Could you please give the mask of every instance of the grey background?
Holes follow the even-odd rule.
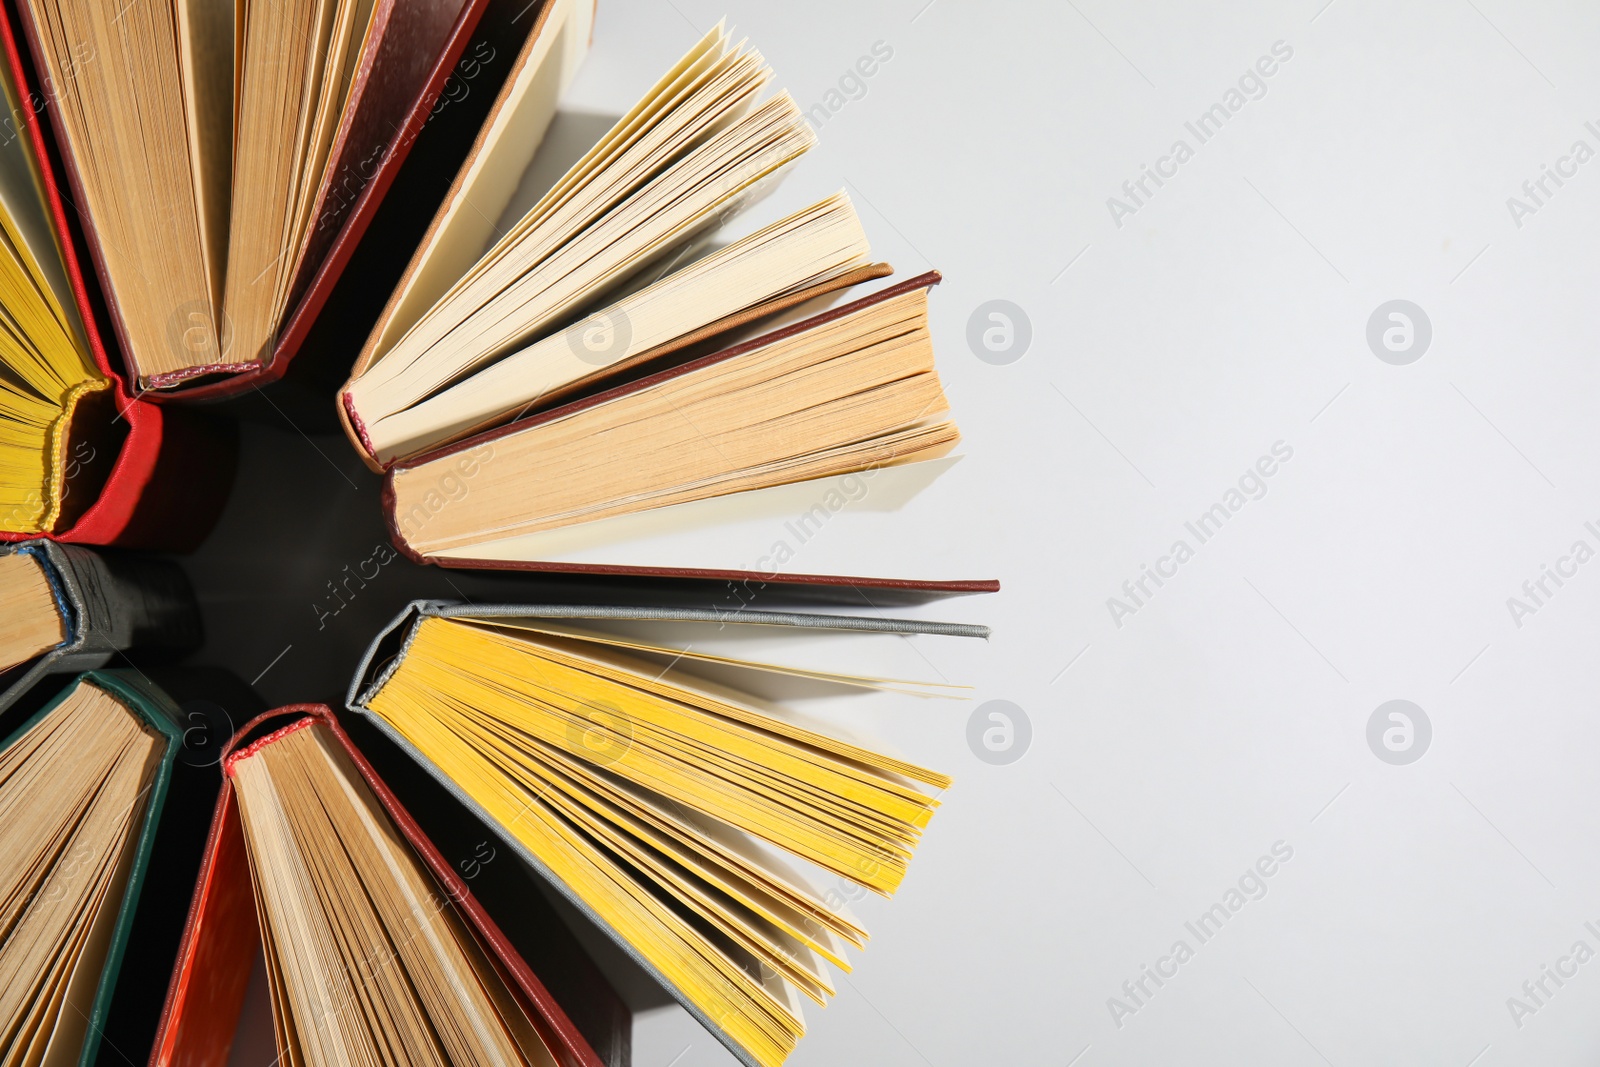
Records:
[[[593,50],[566,100],[562,122],[599,131],[723,13],[769,57],[781,85],[819,119],[821,144],[737,233],[847,187],[879,254],[906,276],[937,266],[932,315],[941,371],[965,437],[964,459],[866,541],[818,539],[813,569],[865,573],[888,551],[931,577],[1000,577],[1005,591],[923,610],[996,627],[989,643],[926,640],[902,650],[910,668],[974,685],[974,702],[856,701],[848,714],[866,737],[956,777],[896,899],[855,904],[874,937],[790,1062],[832,1064],[1580,1064],[1600,1054],[1600,960],[1532,1002],[1522,988],[1582,942],[1600,952],[1600,849],[1593,655],[1600,563],[1590,560],[1519,621],[1506,603],[1581,540],[1600,550],[1600,499],[1591,321],[1600,160],[1589,161],[1519,221],[1506,202],[1581,139],[1600,151],[1599,7],[1503,0],[981,4],[953,0],[776,4],[601,0]],[[657,1003],[635,1018],[638,1067],[696,1067],[733,1061],[680,1010]],[[1032,343],[1020,359],[998,366],[968,348],[968,318],[990,300],[1010,300],[1028,316]],[[1367,347],[1368,317],[1394,299],[1423,308],[1433,336],[1420,360],[1393,366]],[[1420,759],[1395,765],[1368,748],[1368,719],[1389,700],[1410,700],[1428,715],[1432,740]],[[985,700],[1013,701],[1032,724],[1024,757],[995,765],[968,748],[969,716]],[[1293,53],[1204,145],[1187,128],[1279,42]],[[1187,529],[1280,442],[1292,451],[1204,544]],[[1182,138],[1195,153],[1119,223],[1106,202]],[[1182,539],[1194,553],[1128,614],[1107,606]],[[360,618],[345,639],[299,646],[331,679],[376,625]],[[1241,885],[1253,893],[1204,944],[1186,926]],[[1123,991],[1182,939],[1194,952],[1163,985]],[[324,477],[365,477],[333,438],[322,438]],[[287,640],[265,627],[237,636],[263,667]],[[848,75],[879,41],[893,53],[859,84]],[[1246,874],[1278,844],[1293,855],[1261,879]],[[376,540],[330,516],[326,537]],[[247,441],[246,467],[272,453]]]

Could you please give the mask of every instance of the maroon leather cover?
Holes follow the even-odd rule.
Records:
[[[403,554],[416,563],[436,565],[446,569],[472,569],[540,573],[724,582],[756,592],[767,585],[815,587],[839,589],[877,589],[919,594],[973,594],[999,592],[999,580],[924,580],[700,568],[682,568],[449,558],[433,559],[415,554],[396,538],[395,543]],[[391,537],[398,538],[391,522]]]
[[[411,144],[395,145],[396,130],[403,135],[408,119],[443,56],[443,50],[467,0],[380,0],[370,40],[362,55],[350,89],[349,122],[342,127],[330,151],[327,172],[316,198],[316,220],[292,292],[290,307],[295,307],[321,269],[330,248],[343,231],[342,224],[371,181],[379,179],[396,146],[404,154]]]
[[[298,704],[267,711],[244,725],[222,749],[224,781],[149,1067],[225,1067],[253,965],[262,941],[243,830],[231,784],[233,763],[292,732],[314,725],[324,726],[339,741],[376,798],[431,873],[439,887],[499,965],[542,1038],[565,1067],[619,1067],[604,1063],[452,868],[346,734],[327,705]],[[629,1014],[597,972],[586,986],[591,996],[610,997],[616,1005],[608,1017],[625,1022]],[[289,720],[282,726],[254,740],[246,741],[275,719]]]
[[[918,580],[694,568],[675,568],[429,557],[419,553],[406,542],[397,522],[393,481],[394,473],[467,451],[526,429],[649,388],[657,384],[823,324],[885,300],[940,283],[940,273],[930,271],[861,298],[730,347],[485,432],[414,458],[393,464],[383,480],[382,497],[385,519],[393,545],[412,562],[450,568],[725,581],[760,587],[769,584],[820,587],[875,588],[927,594],[987,593],[999,591],[998,580]]]
[[[347,176],[344,168],[371,158],[372,147],[357,138],[379,136],[385,127],[394,132],[377,154],[378,160],[348,205],[341,204],[328,221],[332,237],[315,236],[312,246],[325,252],[319,260],[310,256],[295,285],[304,292],[281,328],[271,354],[258,363],[191,368],[151,377],[151,388],[144,388],[130,358],[119,315],[111,316],[122,349],[128,381],[136,392],[153,400],[214,399],[236,395],[281,378],[317,318],[418,135],[432,113],[491,0],[386,0],[377,13],[384,23],[374,28],[371,55],[364,57],[353,89],[362,92],[369,110],[354,123],[344,143],[334,145],[338,165],[321,192],[335,191]],[[110,291],[98,240],[86,218],[81,219],[103,291]],[[36,63],[42,63],[41,43],[26,7],[19,11]],[[75,162],[68,159],[65,167],[75,198],[82,201],[82,186]]]

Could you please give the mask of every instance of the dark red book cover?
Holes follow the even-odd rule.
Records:
[[[648,567],[620,565],[432,557],[421,554],[407,542],[397,517],[393,480],[397,471],[479,448],[484,444],[619,397],[645,390],[663,381],[742,354],[782,338],[811,329],[873,304],[937,284],[942,279],[936,271],[930,271],[808,318],[679,365],[607,389],[391,465],[382,486],[383,506],[391,540],[401,553],[414,562],[450,568],[720,581],[758,589],[766,585],[890,590],[903,593],[936,595],[997,592],[998,580],[930,580],[720,569]]]
[[[318,217],[291,291],[290,309],[269,351],[257,361],[226,362],[154,375],[141,382],[129,355],[113,299],[107,309],[110,332],[120,339],[125,377],[133,393],[154,401],[216,400],[239,396],[284,378],[302,349],[314,349],[327,359],[350,358],[343,334],[350,322],[373,318],[394,284],[389,267],[404,263],[421,231],[412,220],[425,224],[472,138],[486,107],[521,43],[548,3],[536,0],[379,0],[364,53],[351,87],[351,120],[332,146],[329,169],[318,192]],[[42,53],[27,10],[7,0],[8,13],[25,35],[35,61]],[[87,262],[94,265],[102,290],[110,290],[93,227],[85,223]],[[60,168],[80,201],[81,187],[73,159],[65,158]],[[402,201],[400,218],[381,212],[391,191]],[[358,255],[370,230],[377,236],[374,247]],[[49,95],[35,97],[48,114]],[[431,121],[447,113],[447,122]]]

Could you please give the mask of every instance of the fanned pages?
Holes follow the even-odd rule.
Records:
[[[42,559],[31,553],[13,552],[0,557],[0,672],[8,671],[60,645],[68,636],[68,620],[64,619]]]
[[[241,9],[242,68],[237,77],[239,91],[226,277],[222,293],[219,339],[224,347],[221,359],[204,359],[201,364],[254,361],[264,357],[288,308],[289,292],[311,231],[316,193],[322,186],[329,155],[363,44],[370,32],[375,0],[246,0]]]
[[[325,261],[336,257],[335,275],[350,253],[332,257],[337,235],[364,227],[372,212],[351,216],[352,172],[382,195],[433,102],[425,87],[442,84],[487,0],[161,0],[125,5],[66,0],[20,0],[41,77],[52,90],[50,114],[75,186],[75,197],[132,376],[142,388],[211,387],[231,376],[257,374],[275,359],[285,327],[313,287],[318,291],[313,317],[332,288],[332,279],[312,285]],[[451,34],[460,18],[468,32]]]
[[[0,1066],[78,1062],[132,869],[143,819],[164,749],[163,739],[111,694],[89,682],[79,682],[59,703],[0,753],[0,886]]]
[[[674,567],[704,564],[640,555],[651,528],[670,524],[675,513],[707,519],[712,505],[736,510],[741,500],[792,487],[800,503],[795,515],[826,500],[824,519],[863,493],[840,479],[871,477],[886,489],[895,480],[888,469],[944,455],[959,438],[935,369],[927,321],[927,288],[938,276],[928,275],[690,363],[576,402],[393,468],[387,494],[396,541],[422,559],[554,563],[577,551],[585,564]],[[754,556],[772,542],[749,545]]]
[[[218,1066],[262,1050],[232,1047],[249,989],[266,977],[278,1062],[309,1067],[451,1065],[629,1067],[630,1017],[626,1007],[535,884],[531,871],[496,858],[476,818],[377,736],[359,750],[327,706],[299,703],[244,719],[221,749],[221,785],[149,1060],[151,1067]],[[414,806],[408,809],[368,757],[385,766]],[[492,918],[479,894],[501,905]]]
[[[706,325],[751,310],[813,285],[828,285],[865,266],[866,245],[847,203],[837,197],[765,230],[721,255],[624,299],[586,323],[572,321],[640,283],[641,270],[676,250],[679,254],[770,186],[770,179],[814,144],[815,136],[786,92],[758,101],[771,73],[761,58],[718,27],[710,32],[517,222],[465,270],[448,268],[463,242],[425,241],[358,362],[357,375],[345,389],[344,412],[362,448],[382,463],[514,415],[533,404],[636,362],[638,356]],[[448,202],[435,224],[436,234],[459,227],[457,205]],[[495,397],[512,380],[511,395]]]
[[[748,236],[484,367],[466,378],[418,399],[405,392],[407,407],[384,414],[363,402],[366,378],[359,378],[347,389],[346,402],[380,463],[420,453],[538,406],[546,406],[569,393],[646,360],[705,325],[732,320],[869,267],[867,240],[847,196],[841,192]],[[397,384],[420,379],[427,362],[414,363]]]
[[[28,0],[51,82],[75,90],[55,96],[54,110],[81,175],[86,210],[99,232],[105,268],[122,309],[128,339],[143,367],[151,373],[184,365],[187,351],[200,363],[219,363],[209,270],[192,163],[178,3],[141,3],[121,11],[109,5]],[[231,62],[231,53],[196,49],[195,57],[209,63]],[[173,346],[168,331],[175,324],[182,343]]]
[[[800,724],[782,710],[682,672],[669,637],[655,644],[584,631],[578,624],[588,610],[604,625],[605,609],[532,610],[524,617],[508,606],[477,616],[469,606],[443,614],[427,609],[408,627],[400,653],[354,701],[462,793],[513,843],[653,972],[746,1063],[776,1067],[804,1033],[801,998],[825,1005],[834,988],[827,964],[849,970],[847,951],[864,945],[866,933],[848,914],[829,906],[784,852],[817,873],[846,878],[888,897],[902,881],[914,848],[950,778]],[[979,634],[982,628],[834,617],[752,613],[750,621],[774,626]],[[871,689],[888,683],[866,676],[814,673],[813,681]],[[795,668],[722,656],[720,667],[794,675]],[[671,620],[673,613],[618,609],[618,618]],[[709,613],[685,612],[680,616],[711,621]]]
[[[384,337],[383,351],[393,342],[391,331],[404,331],[471,266],[498,237],[498,223],[507,210],[556,111],[560,96],[588,45],[595,10],[589,0],[553,0],[541,12],[542,27],[523,44],[481,130],[372,331],[356,364],[364,369]]]
[[[16,542],[41,536],[64,542],[184,551],[199,543],[222,507],[233,465],[232,428],[203,413],[163,409],[133,400],[107,348],[88,251],[80,198],[63,194],[59,158],[50,140],[63,100],[79,88],[78,74],[100,63],[87,42],[78,42],[69,78],[54,80],[26,60],[18,5],[0,6],[0,94],[5,97],[6,136],[0,140],[0,542]]]
[[[345,1065],[484,1064],[556,1067],[558,1061],[494,964],[445,899],[341,747],[318,720],[308,718],[228,759],[246,839],[262,928],[280,1055],[285,1062],[316,1067]]]
[[[12,135],[0,147],[0,366],[0,531],[25,534],[51,531],[61,522],[70,473],[76,470],[71,458],[73,416],[81,401],[110,389],[111,381],[93,364],[39,183],[39,170],[27,137]],[[20,96],[7,71],[2,82],[13,130],[23,130],[26,121],[19,109]]]
[[[240,4],[233,34],[244,48],[222,39],[204,6],[176,0],[117,8],[59,0],[28,0],[50,75],[59,84],[72,83],[77,91],[56,98],[68,147],[77,165],[87,211],[98,233],[105,269],[140,376],[256,361],[269,345],[295,271],[315,188],[319,187],[350,73],[373,12],[372,0],[257,0]],[[236,86],[238,94],[224,121],[215,94]],[[227,153],[234,160],[230,185],[224,189],[218,158]],[[218,225],[224,203],[231,205],[227,229]]]

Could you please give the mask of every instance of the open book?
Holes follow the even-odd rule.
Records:
[[[160,988],[170,970],[182,923],[179,885],[193,881],[205,825],[190,817],[215,794],[215,774],[181,764],[183,718],[178,706],[134,672],[111,671],[82,675],[0,746],[0,893],[6,921],[0,929],[0,1063],[91,1065],[111,1059],[141,1063],[151,1043],[156,1018],[149,993]]]
[[[510,204],[554,101],[541,94],[532,124],[517,121],[533,89],[549,81],[536,72],[533,40],[362,351],[337,407],[350,438],[371,468],[388,471],[384,498],[394,542],[410,559],[455,567],[627,573],[799,584],[917,585],[942,591],[988,590],[993,582],[918,581],[916,562],[888,552],[869,578],[818,574],[795,562],[792,539],[768,532],[796,516],[805,542],[818,522],[838,528],[860,525],[853,513],[897,508],[945,470],[936,464],[960,439],[935,368],[927,320],[927,290],[940,279],[933,271],[829,311],[826,303],[847,287],[883,277],[849,197],[838,192],[712,251],[700,248],[717,227],[770,188],[816,138],[786,92],[761,98],[771,74],[759,55],[718,25],[688,50],[597,143],[525,209]]]
[[[363,350],[341,398],[341,414],[358,448],[376,468],[506,421],[623,372],[809,298],[889,272],[870,261],[867,241],[848,199],[840,193],[694,261],[693,250],[719,226],[764,192],[816,139],[787,92],[760,99],[772,74],[760,56],[718,25],[691,49],[577,163],[503,232],[490,224],[507,206],[544,127],[507,119],[490,122]],[[531,60],[503,91],[503,117],[530,106],[521,98],[546,82]],[[553,101],[540,98],[540,119]]]
[[[221,507],[232,468],[231,441],[221,427],[196,413],[164,412],[131,400],[106,354],[80,269],[80,252],[69,229],[24,67],[4,11],[0,8],[0,95],[5,96],[0,133],[0,540],[15,540],[43,534],[65,540],[172,548],[192,547],[207,531]]]
[[[840,663],[807,667],[802,654],[747,657],[699,646],[700,637],[732,628],[804,635],[839,633],[987,635],[986,627],[828,615],[613,607],[444,605],[418,602],[378,639],[352,686],[351,703],[445,784],[624,948],[747,1065],[776,1067],[804,1034],[802,998],[824,1006],[834,989],[828,965],[849,970],[848,952],[865,944],[866,930],[815,890],[808,876],[842,877],[888,897],[902,881],[917,842],[950,778],[837,736],[704,676],[720,669],[833,687],[894,689],[925,695],[960,695],[959,686],[865,675]]]
[[[323,705],[293,705],[265,713],[242,727],[223,748],[224,781],[150,1063],[155,1067],[226,1063],[255,961],[263,959],[280,1061],[286,1064],[491,1064],[536,1067],[626,1067],[627,1011],[541,899],[524,897],[511,921],[540,916],[539,949],[562,969],[561,982],[579,979],[585,1001],[573,1007],[595,1025],[591,1037],[580,1030],[477,900],[465,880],[481,873],[474,862],[457,874]],[[482,863],[494,854],[456,840]]]
[[[279,374],[305,337],[399,167],[451,78],[492,0],[281,0],[248,3],[168,1],[108,6],[71,0],[21,0],[18,6],[42,85],[51,87],[48,110],[131,375],[142,389],[192,388],[213,394],[235,392]],[[592,0],[567,5],[583,21],[592,17]],[[571,40],[587,45],[587,23]]]
[[[412,559],[459,567],[641,573],[760,582],[872,585],[917,584],[916,561],[872,529],[873,512],[899,507],[949,464],[922,462],[945,456],[959,439],[936,371],[927,319],[928,290],[939,278],[930,273],[749,340],[396,464],[387,475],[384,497],[394,543]],[[805,571],[816,551],[799,551],[826,527],[829,533],[854,531],[860,546],[875,557],[867,577],[838,578]],[[950,592],[993,589],[992,582],[921,582]]]

